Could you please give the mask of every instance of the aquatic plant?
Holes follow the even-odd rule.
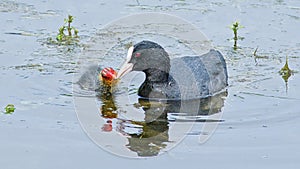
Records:
[[[293,73],[293,70],[290,69],[288,65],[288,58],[286,55],[286,60],[285,64],[281,69],[279,72],[279,73],[282,77],[285,82],[286,92],[288,91],[288,80]]]
[[[230,27],[234,34],[233,41],[234,39],[234,44],[233,49],[236,50],[237,48],[237,42],[239,38],[241,40],[245,38],[242,37],[239,37],[238,34],[238,30],[245,27],[241,26],[239,22],[237,21],[233,23]]]
[[[5,108],[5,114],[12,114],[15,110],[16,109],[13,104],[8,104]]]
[[[67,44],[65,45],[73,44],[77,42],[78,42],[78,38],[79,38],[78,34],[79,30],[72,26],[71,27],[72,21],[73,23],[74,17],[72,15],[68,15],[68,17],[64,19],[64,25],[62,26],[58,29],[58,33],[56,37],[57,42],[56,43],[61,44]],[[55,43],[55,42],[52,41],[52,43]]]
[[[281,75],[285,82],[288,82],[289,77],[292,75],[293,71],[289,68],[288,63],[288,58],[286,55],[286,61],[284,66],[283,67],[279,72],[280,76]]]

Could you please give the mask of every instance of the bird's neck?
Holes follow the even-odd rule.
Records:
[[[144,71],[145,75],[146,73],[146,78],[145,80],[139,88],[138,94],[139,96],[149,98],[147,97],[154,98],[166,98],[164,90],[165,84],[168,83],[169,77],[169,73],[158,69],[152,68]]]
[[[147,82],[158,83],[163,83],[168,81],[169,77],[169,72],[154,68],[149,68],[151,69],[144,70],[145,75],[146,73],[146,77],[145,81]]]

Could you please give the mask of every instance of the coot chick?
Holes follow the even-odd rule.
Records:
[[[98,76],[99,81],[103,83],[103,85],[111,86],[114,85],[117,74],[117,73],[113,68],[109,67],[102,69],[99,75]]]
[[[81,76],[77,83],[82,89],[99,92],[100,93],[112,93],[112,89],[117,81],[116,79],[117,73],[113,68],[109,67],[102,69],[97,65],[89,66],[85,73]]]
[[[129,48],[126,61],[122,66],[119,71],[117,78],[121,78],[126,74],[132,71],[141,71],[145,73],[146,78],[138,90],[138,95],[145,98],[162,99],[176,100],[200,98],[211,96],[221,91],[226,88],[228,79],[226,63],[221,53],[212,49],[207,53],[200,56],[188,56],[177,58],[170,60],[168,53],[164,49],[163,47],[156,43],[151,41],[142,41]]]

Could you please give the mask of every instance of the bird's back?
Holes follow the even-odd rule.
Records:
[[[210,50],[209,52],[203,55],[199,56],[187,56],[179,58],[172,59],[171,62],[170,76],[176,83],[178,89],[179,87],[179,91],[175,91],[171,89],[166,91],[171,98],[176,99],[186,99],[201,98],[213,95],[223,89],[227,86],[227,74],[226,63],[221,53],[215,50]]]

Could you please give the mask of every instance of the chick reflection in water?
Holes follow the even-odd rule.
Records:
[[[134,109],[141,110],[144,112],[144,121],[138,121],[130,119],[125,119],[118,115],[119,110],[115,103],[115,99],[109,86],[106,91],[98,92],[98,98],[102,101],[101,110],[101,116],[106,119],[106,124],[102,127],[102,131],[107,132],[114,130],[120,133],[129,140],[126,146],[130,151],[136,152],[138,156],[144,157],[157,155],[167,147],[167,143],[172,141],[169,136],[169,125],[176,122],[218,122],[223,121],[218,119],[210,119],[211,115],[219,113],[224,105],[224,100],[227,95],[226,91],[213,96],[202,99],[197,99],[185,101],[154,101],[147,99],[139,98],[137,103],[133,105]],[[173,130],[172,132],[177,132]]]
[[[103,104],[102,103],[101,111],[102,117],[110,119],[113,118],[117,118],[117,112],[116,114],[117,107],[115,106],[114,99],[112,93],[113,93],[113,89],[116,83],[116,80],[114,80],[117,74],[117,73],[114,69],[110,68],[104,68],[100,73],[98,77],[102,87],[100,88],[101,90],[96,91],[97,93],[97,97],[101,100]],[[112,129],[112,122],[111,120],[107,120],[107,124],[104,125],[102,129],[105,131],[111,131]]]
[[[117,113],[117,109],[112,92],[114,83],[111,78],[106,78],[107,75],[108,74],[102,71],[99,77],[102,85],[102,90],[97,92],[97,97],[101,100],[102,104],[101,109],[101,116],[106,119],[106,122],[102,128],[102,131],[106,132],[110,132],[114,129],[120,133],[127,137],[128,141],[127,147],[133,152],[137,152],[138,156],[153,156],[158,155],[161,149],[165,148],[168,145],[164,144],[169,141],[168,130],[167,110],[165,112],[166,104],[162,103],[152,103],[147,100],[139,100],[139,103],[135,104],[136,109],[142,109],[145,113],[145,121],[137,121],[119,118]],[[108,71],[109,74],[112,71]],[[113,121],[117,121],[114,124]],[[116,126],[112,125],[116,124]]]

